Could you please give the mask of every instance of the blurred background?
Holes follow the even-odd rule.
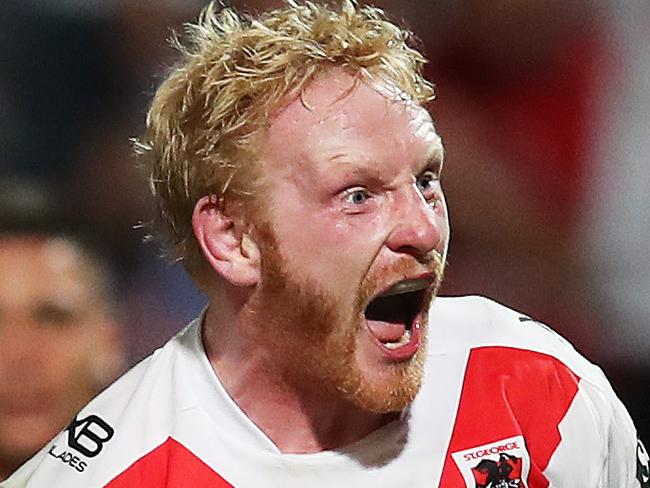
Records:
[[[430,106],[448,153],[443,181],[452,220],[452,239],[444,294],[483,294],[551,325],[606,371],[647,443],[650,438],[650,200],[650,2],[643,0],[386,0],[374,2],[415,32],[429,60],[426,76],[436,84],[437,100]],[[156,244],[142,244],[151,210],[145,178],[132,155],[129,139],[142,134],[148,102],[176,55],[166,40],[186,22],[195,19],[205,1],[192,0],[4,0],[0,15],[0,179],[34,180],[56,192],[68,214],[88,228],[115,269],[118,310],[129,366],[146,356],[199,313],[205,301],[179,266],[165,262]],[[229,4],[249,12],[277,4],[274,0],[233,1]]]

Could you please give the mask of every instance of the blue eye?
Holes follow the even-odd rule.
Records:
[[[417,184],[420,191],[425,192],[431,187],[434,180],[433,175],[432,173],[428,171],[421,175],[417,178]]]
[[[346,203],[349,203],[355,205],[360,205],[366,202],[369,198],[369,194],[366,190],[362,189],[357,189],[350,192],[346,194],[345,199]]]
[[[436,197],[436,193],[438,188],[438,183],[439,181],[436,175],[433,171],[426,171],[417,177],[416,182],[418,189],[426,200],[430,201]]]

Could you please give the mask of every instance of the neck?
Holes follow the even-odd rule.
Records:
[[[398,418],[398,413],[378,414],[357,407],[335,392],[329,392],[317,385],[311,388],[293,384],[277,365],[286,358],[273,358],[273,351],[256,334],[243,332],[257,330],[265,324],[251,324],[247,314],[242,313],[242,308],[230,309],[222,302],[216,307],[213,302],[206,316],[203,328],[203,341],[210,362],[229,395],[248,418],[284,453],[310,453],[339,448],[357,441],[382,426]]]
[[[0,483],[5,480],[28,459],[23,458],[19,459],[15,458],[9,458],[7,459],[0,459]]]

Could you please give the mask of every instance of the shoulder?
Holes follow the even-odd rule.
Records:
[[[506,363],[523,361],[530,365],[537,365],[542,368],[552,365],[563,368],[580,379],[592,383],[598,387],[608,389],[609,385],[601,370],[583,356],[564,338],[549,327],[524,313],[514,310],[487,298],[478,296],[467,296],[463,297],[438,297],[430,309],[429,324],[430,354],[460,351],[472,351],[474,355],[492,355]]]
[[[571,344],[547,326],[526,315],[482,297],[438,298],[431,310],[429,324],[429,347],[427,375],[439,379],[446,364],[459,363],[459,400],[450,450],[460,452],[490,445],[491,440],[521,437],[533,461],[530,474],[551,480],[553,486],[635,486],[637,434],[625,408],[618,399],[602,371],[574,349]],[[606,478],[610,484],[601,484]]]
[[[532,398],[557,404],[558,415],[565,413],[570,406],[582,403],[586,405],[592,419],[605,434],[613,419],[623,417],[627,420],[627,413],[614,392],[609,381],[599,367],[580,354],[569,342],[550,327],[521,312],[509,308],[490,299],[478,296],[460,297],[439,297],[430,310],[429,327],[430,356],[459,355],[465,357],[464,382],[465,388],[473,381],[479,391],[499,387],[499,391],[506,389],[511,399],[520,397],[523,404]]]
[[[193,398],[178,390],[181,383],[174,379],[187,373],[187,361],[182,357],[192,351],[188,344],[194,336],[198,336],[198,323],[191,324],[164,346],[135,366],[83,408],[69,426],[57,436],[1,486],[8,488],[49,486],[48,482],[55,478],[71,488],[103,486],[141,457],[166,441],[172,429],[177,412],[192,406]]]

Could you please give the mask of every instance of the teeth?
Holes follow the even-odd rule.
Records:
[[[411,331],[407,329],[397,342],[390,342],[384,343],[384,346],[388,348],[389,349],[395,349],[402,346],[407,344],[410,340],[411,336]]]
[[[432,281],[428,279],[414,279],[412,280],[405,280],[398,283],[392,287],[386,292],[381,295],[382,297],[395,295],[407,293],[420,290],[426,288]]]

